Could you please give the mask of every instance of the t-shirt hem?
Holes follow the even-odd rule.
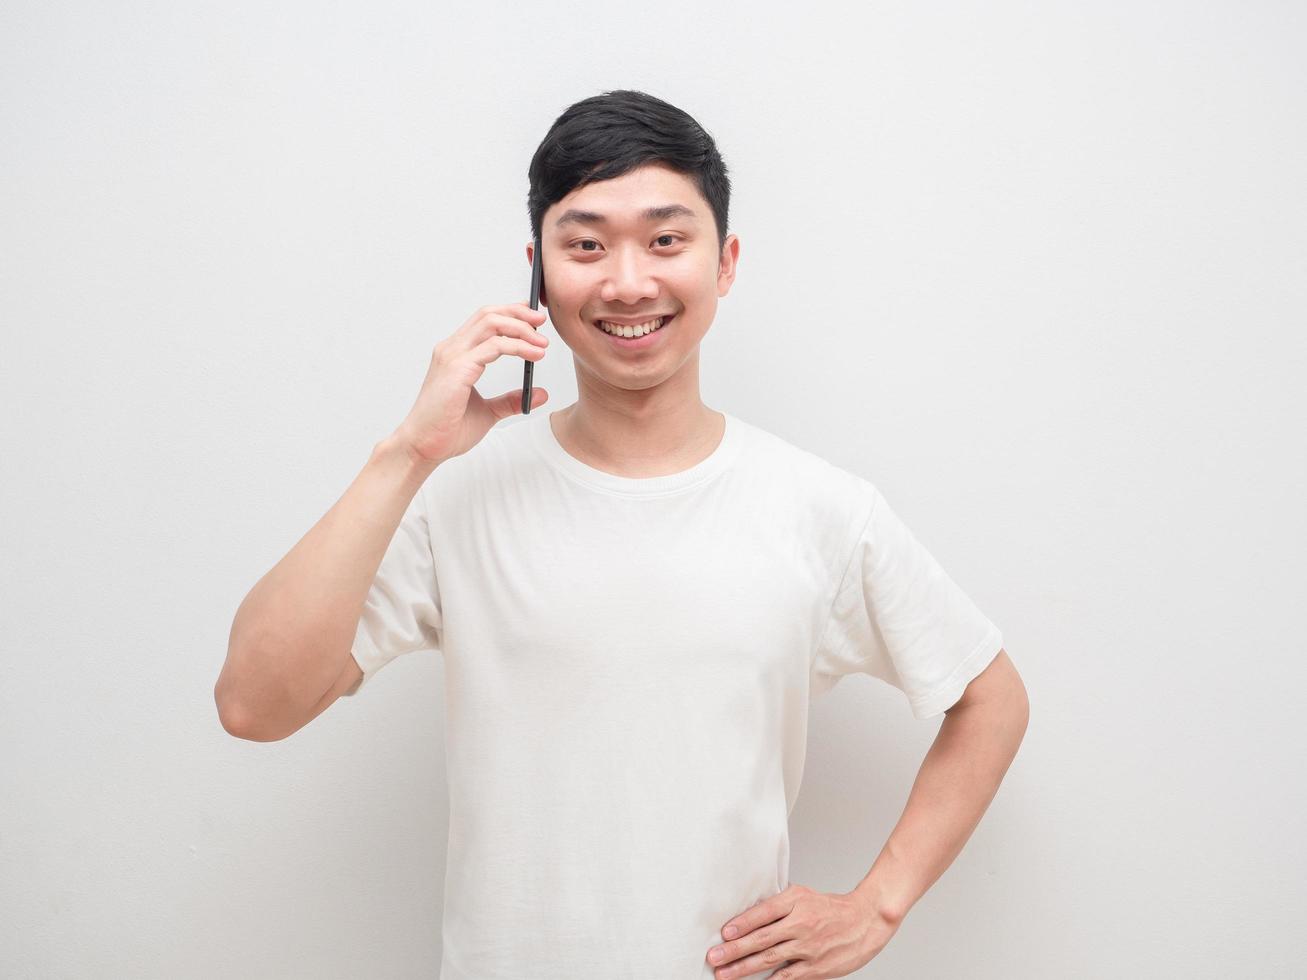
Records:
[[[380,670],[393,660],[425,648],[423,643],[388,654],[374,641],[366,625],[366,605],[356,625],[350,653],[362,672],[362,677],[353,689],[342,693],[342,696],[352,696],[358,694]],[[426,495],[427,482],[418,487],[415,498],[429,529],[431,516],[429,504]],[[401,533],[398,525],[395,534]],[[428,535],[428,547],[430,542]]]
[[[1002,633],[993,624],[982,639],[972,651],[950,674],[946,680],[929,693],[910,699],[910,706],[915,717],[919,720],[927,719],[939,714],[957,702],[970,682],[990,664],[1002,648]]]
[[[343,692],[342,696],[352,696],[360,692],[363,688],[383,665],[379,653],[362,637],[356,636],[350,652],[353,659],[363,673],[359,682],[352,690]]]
[[[391,654],[384,653],[371,637],[362,621],[360,621],[350,651],[351,655],[364,674],[353,691],[345,692],[343,696],[353,695],[362,690],[378,672],[393,660],[425,648],[423,644],[406,649],[401,649]]]

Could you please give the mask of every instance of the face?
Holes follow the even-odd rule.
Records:
[[[734,279],[739,247],[737,236],[731,234],[720,251],[713,213],[691,179],[662,164],[650,164],[609,180],[584,185],[549,207],[542,218],[543,278],[540,299],[558,333],[573,353],[579,382],[633,391],[653,388],[688,372],[697,372],[699,343],[714,320],[718,299],[726,295]],[[638,340],[616,339],[598,327],[601,320],[633,325],[666,316],[663,327]],[[533,246],[527,244],[527,259],[531,261]]]

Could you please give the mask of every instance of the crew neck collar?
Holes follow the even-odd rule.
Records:
[[[579,460],[566,451],[556,437],[550,422],[551,412],[541,411],[528,416],[531,432],[531,442],[549,464],[572,480],[604,492],[632,496],[650,496],[684,491],[710,480],[728,467],[738,453],[741,422],[725,411],[725,428],[719,443],[707,457],[687,469],[675,473],[650,477],[625,477],[601,470]]]

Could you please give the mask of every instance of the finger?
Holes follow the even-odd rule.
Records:
[[[776,945],[739,961],[729,964],[729,980],[737,980],[756,975],[768,976],[770,972],[779,970],[798,961],[801,957],[797,950],[797,941],[788,941]],[[719,966],[715,970],[715,976],[721,977],[723,968]]]
[[[545,348],[549,339],[534,326],[518,317],[504,313],[483,312],[469,320],[451,336],[446,345],[455,353],[464,353],[474,349],[488,339],[497,336],[514,337]]]
[[[487,405],[496,419],[503,419],[512,415],[521,414],[522,389],[517,389],[500,395],[487,401]],[[531,408],[534,409],[548,400],[548,393],[546,389],[532,386]]]
[[[547,316],[546,311],[541,309],[534,309],[527,303],[512,304],[515,309],[520,309],[526,316],[529,321],[543,323]]]
[[[791,902],[788,908],[781,908],[776,895],[771,898],[763,901],[730,920],[723,926],[722,933],[724,939],[730,939],[743,935],[760,926],[776,920],[788,914],[793,906]]]
[[[497,335],[511,336],[526,340],[541,347],[548,346],[549,341],[547,336],[539,331],[537,327],[517,317],[505,314],[493,314],[483,319],[472,336],[472,345],[482,342],[489,337]]]
[[[489,305],[481,307],[474,316],[488,314],[502,314],[521,317],[531,323],[542,323],[546,317],[545,311],[532,309],[527,302],[509,304]]]
[[[472,360],[482,367],[504,355],[515,355],[531,361],[540,361],[546,353],[542,346],[528,340],[494,334],[468,352]]]
[[[534,327],[538,327],[544,323],[547,318],[546,310],[539,309],[532,309],[527,303],[518,303],[495,307],[489,307],[485,309],[492,314],[506,316],[519,319]]]
[[[709,963],[717,968],[729,965],[738,970],[739,961],[749,962],[745,958],[776,947],[780,947],[788,941],[797,940],[798,935],[794,922],[783,920],[773,923],[769,923],[734,940],[709,950]],[[732,978],[746,975],[732,972]],[[713,953],[721,953],[715,959]],[[775,965],[776,961],[772,959],[771,964]]]
[[[475,311],[468,319],[443,342],[443,346],[455,353],[462,353],[472,349],[488,337],[498,333],[521,337],[540,337],[538,326],[544,322],[545,316],[542,311],[534,311],[521,303],[501,306],[484,306]]]

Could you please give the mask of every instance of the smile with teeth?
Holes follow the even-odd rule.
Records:
[[[601,320],[596,321],[596,325],[605,332],[616,336],[628,338],[636,338],[661,328],[670,317],[663,316],[641,324],[633,325],[614,324]]]

